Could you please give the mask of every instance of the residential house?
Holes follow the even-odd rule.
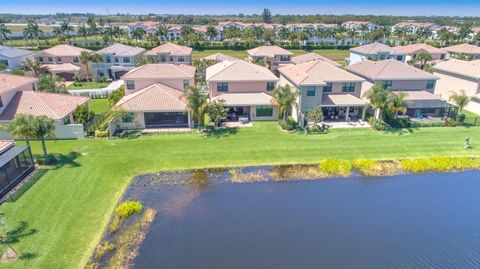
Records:
[[[283,67],[279,69],[280,75],[279,85],[284,86],[289,85],[295,91],[299,93],[296,103],[292,109],[292,115],[303,127],[306,122],[306,115],[311,108],[318,106],[322,107],[323,114],[326,120],[332,120],[349,121],[352,119],[364,119],[368,102],[361,98],[361,93],[362,83],[366,80],[361,77],[348,72],[343,69],[330,64],[323,61],[317,60],[290,66]]]
[[[377,30],[379,27],[378,25],[368,21],[347,21],[343,23],[342,22],[342,27],[348,30],[354,30],[357,34],[361,34],[362,35],[367,33],[373,31]]]
[[[330,64],[337,67],[342,67],[342,65],[336,62],[316,53],[310,52],[312,53],[308,53],[297,56],[292,57],[291,61],[292,61],[293,64],[300,64],[312,61],[322,61],[326,63]]]
[[[145,55],[152,58],[155,62],[160,63],[186,64],[191,64],[192,60],[192,48],[175,44],[170,42],[166,42],[168,43],[163,44],[152,49],[145,53]]]
[[[398,29],[400,28],[405,29],[408,33],[412,34],[416,34],[418,30],[425,29],[429,29],[431,32],[431,36],[427,37],[430,38],[436,38],[436,33],[440,28],[439,26],[434,23],[426,22],[405,21],[403,22],[397,23],[396,25],[392,26],[392,32],[394,32]]]
[[[130,71],[122,77],[126,91],[126,95],[115,105],[125,110],[127,114],[118,125],[117,128],[121,130],[128,129],[174,128],[192,127],[191,116],[191,111],[187,108],[184,93],[189,87],[194,85],[194,79],[196,70],[193,66],[181,64],[148,64],[136,68]]]
[[[232,56],[220,53],[215,53],[202,58],[200,59],[207,60],[211,60],[216,62],[217,63],[222,62],[226,60],[230,60],[231,61],[236,60],[238,59]]]
[[[34,53],[34,52],[27,50],[11,47],[0,45],[0,65],[4,65],[6,68],[11,70],[20,68],[26,58],[31,57]]]
[[[0,174],[0,202],[7,198],[7,194],[13,189],[35,169],[33,158],[29,145],[15,145],[15,140],[0,140],[0,171],[2,171]]]
[[[240,116],[246,116],[253,120],[278,120],[278,107],[274,106],[272,100],[271,92],[275,89],[278,79],[271,71],[264,67],[241,60],[227,60],[216,64],[207,68],[206,73],[206,79],[211,101],[221,100],[225,100],[225,106],[228,107],[228,120],[234,121],[238,120]]]
[[[103,59],[101,62],[96,63],[92,63],[93,73],[96,77],[106,77],[114,80],[118,79],[136,66],[139,57],[144,53],[145,49],[138,47],[133,47],[118,43],[115,43],[111,45],[98,51],[99,54],[102,55]]]
[[[452,57],[456,58],[464,56],[468,57],[470,59],[480,59],[480,47],[475,45],[467,44],[459,44],[457,45],[450,46],[448,47],[444,47],[443,50],[447,51]]]
[[[58,138],[80,138],[84,137],[84,130],[82,124],[75,124],[73,116],[73,113],[77,107],[86,103],[90,98],[65,94],[48,93],[35,91],[36,78],[5,74],[0,74],[0,123],[7,124],[11,122],[17,114],[30,114],[36,116],[44,115],[54,120],[56,131],[55,136]],[[11,139],[10,135],[3,130],[0,134],[1,139]]]
[[[75,73],[80,72],[78,71],[84,67],[80,62],[80,54],[85,51],[87,52],[91,52],[90,50],[69,45],[65,44],[61,44],[41,51],[34,54],[34,59],[42,64],[50,70],[50,71],[58,76],[63,78],[68,81],[73,81]]]
[[[419,43],[417,44],[413,44],[402,46],[398,46],[394,47],[395,50],[405,55],[405,59],[404,62],[407,62],[416,60],[417,56],[422,53],[426,53],[430,55],[432,59],[432,62],[436,63],[448,59],[448,53],[446,50],[434,47],[427,44]]]
[[[454,93],[459,94],[463,89],[468,97],[480,97],[480,60],[467,61],[455,59],[450,59],[450,60],[440,63],[434,66],[434,75],[440,78],[437,83],[435,91],[438,94],[447,99]]]
[[[293,53],[280,47],[276,46],[259,46],[261,47],[254,48],[247,51],[248,55],[248,61],[255,63],[258,63],[264,61],[269,65],[270,69],[277,70],[280,65],[286,64],[290,64]]]
[[[408,102],[406,103],[407,113],[410,117],[425,117],[429,116],[436,117],[442,117],[448,107],[447,102],[438,95],[434,94],[438,77],[427,72],[392,59],[375,62],[368,60],[364,60],[355,64],[348,66],[347,70],[366,79],[367,82],[362,86],[362,95],[376,83],[382,83],[385,88],[394,91],[406,92]]]
[[[367,59],[376,61],[381,60],[389,59],[393,59],[397,60],[401,62],[405,62],[406,55],[395,48],[389,46],[378,42],[360,46],[350,49],[349,64],[354,64],[363,60]]]

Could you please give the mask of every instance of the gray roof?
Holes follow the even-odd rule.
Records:
[[[33,54],[34,52],[27,50],[11,47],[0,45],[0,55],[9,58],[13,58],[25,56]]]

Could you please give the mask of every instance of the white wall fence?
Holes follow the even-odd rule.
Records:
[[[84,138],[84,129],[82,124],[71,124],[65,125],[57,123],[55,125],[55,138],[58,139],[75,139]],[[10,140],[15,139],[24,139],[22,138],[14,137],[4,130],[0,130],[0,139]]]
[[[112,92],[116,90],[117,89],[104,88],[98,89],[82,89],[72,90],[68,90],[69,93],[76,96],[84,96],[89,97],[94,99],[101,98],[108,98],[108,97]]]

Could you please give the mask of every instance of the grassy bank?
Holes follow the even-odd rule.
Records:
[[[100,115],[107,111],[108,109],[108,99],[91,99],[88,101],[88,105],[89,109],[95,112],[95,114]]]
[[[281,132],[275,122],[254,123],[254,127],[241,129],[223,135],[206,137],[194,133],[145,136],[137,139],[117,139],[113,140],[97,139],[62,141],[49,141],[47,145],[50,152],[59,155],[60,165],[46,168],[46,172],[31,188],[15,201],[10,201],[0,206],[0,212],[6,213],[12,229],[19,228],[23,231],[34,231],[19,237],[13,245],[25,257],[2,266],[6,268],[83,268],[98,243],[115,205],[133,177],[142,173],[166,170],[179,170],[197,168],[242,166],[276,164],[317,164],[325,158],[352,160],[362,158],[382,160],[430,157],[434,155],[480,157],[480,127],[464,128],[424,128],[387,133],[377,132],[370,129],[335,129],[325,135],[309,135]],[[465,137],[472,137],[472,149],[464,149],[463,144]],[[36,155],[41,153],[40,143],[33,142],[33,151]]]

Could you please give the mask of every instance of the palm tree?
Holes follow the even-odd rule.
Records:
[[[43,153],[44,153],[44,159],[47,163],[48,161],[48,155],[46,146],[45,141],[46,138],[54,137],[55,135],[55,127],[54,120],[49,118],[43,115],[41,116],[34,117],[32,124],[33,128],[33,136],[41,141]]]
[[[209,39],[209,41],[211,41],[215,39],[217,37],[218,33],[218,32],[214,26],[210,25],[207,28],[206,35]]]
[[[120,38],[125,35],[125,31],[118,26],[114,26],[113,29],[114,32],[116,37],[118,38],[118,41],[120,41]]]
[[[155,31],[155,35],[164,41],[166,41],[168,39],[168,35],[170,31],[170,27],[168,25],[164,24],[160,24]]]
[[[65,35],[65,36],[68,41],[70,38],[70,33],[74,31],[74,27],[69,24],[69,22],[65,21],[63,21],[60,26],[61,30]]]
[[[281,27],[278,32],[278,37],[282,40],[288,40],[290,35],[291,34],[289,29],[285,27]]]
[[[465,90],[461,90],[460,93],[454,92],[453,93],[450,97],[449,100],[453,102],[459,109],[459,112],[462,112],[465,106],[470,102],[471,98],[467,96]]]
[[[432,60],[432,56],[429,53],[425,52],[420,52],[422,53],[418,54],[415,60],[415,61],[420,63],[420,69],[424,69],[424,68],[428,62]]]
[[[10,125],[8,126],[8,130],[11,135],[17,137],[23,137],[27,145],[30,146],[29,138],[33,137],[34,133],[33,122],[34,115],[33,117],[31,114],[17,114],[14,118]]]
[[[93,19],[88,25],[89,25],[88,31],[90,35],[93,35],[96,39],[97,35],[99,35],[101,33],[101,29],[97,27],[97,25]]]
[[[364,97],[368,99],[373,107],[376,109],[375,114],[375,118],[380,119],[380,116],[386,106],[388,95],[388,91],[381,82],[379,82],[374,85],[366,92],[364,93]]]
[[[193,115],[196,120],[197,120],[198,129],[200,132],[202,121],[207,104],[208,95],[206,93],[202,92],[202,87],[204,86],[196,84],[198,85],[194,86],[191,86],[184,95],[185,95],[187,102],[187,107],[193,111]]]
[[[103,58],[100,54],[96,53],[92,53],[87,51],[82,51],[79,58],[80,62],[81,63],[85,66],[87,75],[87,80],[91,81],[91,76],[89,68],[89,64],[90,62],[97,63],[95,62],[100,62]]]
[[[286,85],[287,86],[280,86],[275,89],[272,93],[273,99],[274,104],[278,106],[279,107],[280,117],[287,121],[288,113],[288,112],[291,107],[295,102],[299,94],[297,91],[292,90],[290,86]]]
[[[114,28],[114,27],[110,25],[104,29],[103,34],[106,40],[110,40],[108,41],[114,40],[115,37],[117,37],[117,32]]]
[[[59,93],[63,93],[65,92],[65,88],[64,79],[56,75],[52,74],[49,74],[45,75],[41,75],[38,80],[37,84],[37,88],[39,91],[48,92]]]
[[[181,27],[181,29],[180,34],[183,40],[187,42],[188,46],[189,44],[190,46],[191,38],[194,32],[191,26],[185,25]]]
[[[77,28],[77,32],[79,36],[84,38],[86,42],[87,39],[88,34],[89,36],[89,29],[84,25],[86,24],[83,24]]]
[[[399,113],[403,114],[407,112],[407,108],[405,105],[405,99],[407,96],[407,94],[403,92],[394,92],[390,91],[387,97],[386,105],[389,112],[394,114],[396,119]]]
[[[444,27],[440,29],[437,34],[437,38],[441,43],[442,46],[446,44],[449,44],[453,37],[452,38],[452,33],[446,28]]]
[[[39,47],[39,40],[40,36],[43,32],[39,27],[37,23],[33,22],[29,22],[25,28],[23,30],[23,34],[25,38],[30,39],[35,39],[37,44],[37,47]]]
[[[143,38],[146,34],[146,33],[145,29],[141,28],[134,28],[130,33],[131,37],[133,38],[137,41],[143,39]]]
[[[25,58],[21,68],[22,70],[27,72],[31,72],[34,77],[38,77],[42,74],[48,74],[49,72],[48,68],[43,66],[42,65],[41,63],[31,58]]]
[[[12,33],[10,29],[8,29],[6,25],[3,23],[1,23],[0,26],[0,42],[1,40],[0,44],[3,44],[7,39],[7,34],[11,34]]]
[[[60,41],[63,41],[64,39],[63,31],[62,31],[61,27],[57,27],[53,28],[52,32],[55,37]]]

